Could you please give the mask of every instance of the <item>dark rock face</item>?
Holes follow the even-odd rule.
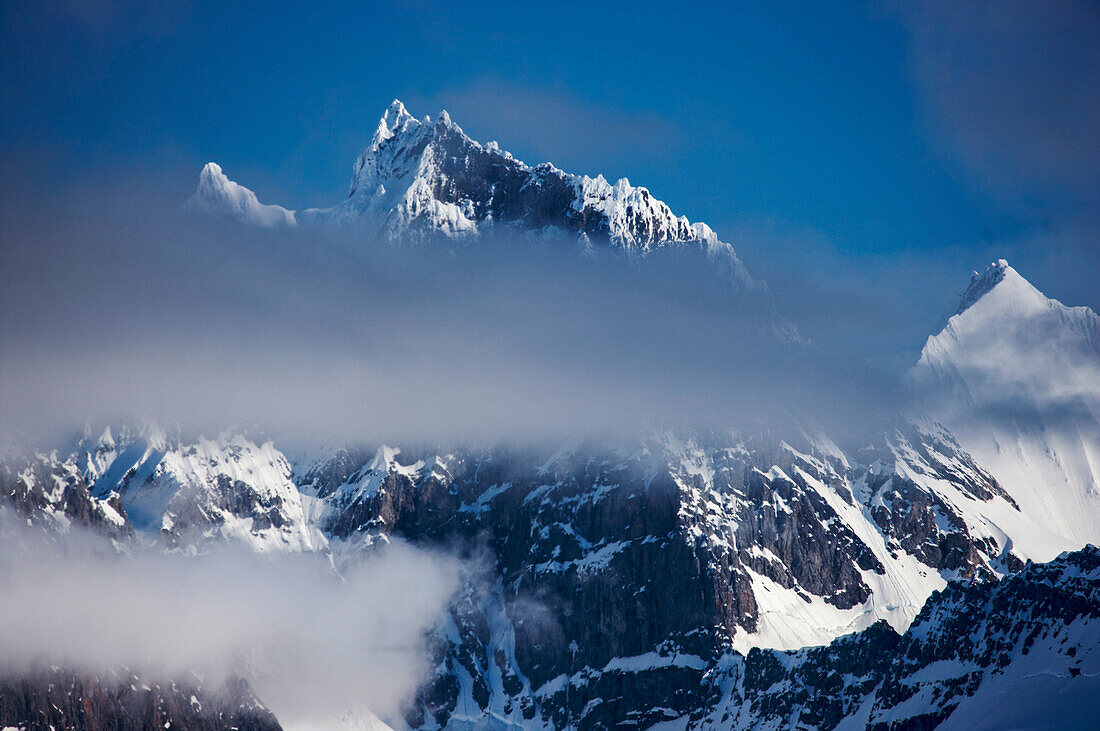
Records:
[[[430,135],[424,142],[429,158],[427,162],[436,173],[431,179],[431,193],[435,199],[455,204],[469,201],[476,221],[494,220],[505,223],[521,224],[535,230],[550,226],[577,233],[586,233],[606,239],[610,234],[606,220],[573,208],[576,192],[573,185],[561,171],[546,163],[531,169],[514,159],[475,144],[454,125],[434,124]]]
[[[90,731],[118,731],[145,729],[192,729],[196,731],[235,729],[242,731],[277,731],[281,727],[273,715],[256,700],[246,682],[238,679],[215,691],[205,690],[192,682],[178,681],[155,683],[145,681],[136,675],[100,676],[80,674],[56,669],[40,671],[17,679],[0,678],[0,726],[28,729],[78,729]]]
[[[940,495],[915,481],[910,475],[946,482],[965,496],[982,501],[1003,500],[1018,511],[1018,506],[990,474],[981,467],[958,444],[950,434],[941,429],[923,432],[908,424],[898,429],[889,443],[892,456],[873,451],[863,456],[869,464],[879,460],[902,460],[908,475],[893,469],[875,470],[873,466],[863,471],[862,478],[869,493],[865,499],[877,526],[901,548],[928,565],[955,575],[970,578],[977,575],[990,576],[993,568],[1014,572],[1023,566],[1021,561],[989,540],[970,536],[964,519]]]
[[[499,151],[476,144],[455,125],[436,122],[424,138],[417,141],[408,151],[409,156],[422,158],[419,169],[432,171],[427,179],[432,199],[466,207],[473,221],[512,224],[526,230],[556,229],[596,241],[622,244],[607,215],[598,205],[599,199],[585,203],[577,178],[545,163],[530,167]],[[625,225],[630,241],[644,242],[643,248],[670,243],[705,242],[687,221],[672,214],[664,204],[652,197],[647,189],[637,189],[637,200],[625,204]],[[429,225],[426,219],[416,218],[418,225]],[[397,139],[390,144],[403,144],[403,140]]]
[[[362,534],[394,534],[419,543],[485,546],[489,589],[470,590],[456,605],[436,644],[438,674],[410,712],[410,724],[447,723],[460,708],[464,722],[491,716],[510,718],[517,723],[593,727],[651,723],[693,713],[711,691],[701,690],[703,676],[729,653],[736,637],[759,630],[760,615],[753,576],[764,577],[808,602],[815,598],[841,610],[854,610],[873,598],[866,577],[887,574],[890,555],[913,555],[930,570],[987,578],[997,548],[969,538],[965,524],[937,495],[891,468],[850,466],[841,459],[796,450],[777,439],[744,440],[714,435],[687,443],[652,444],[630,452],[585,443],[551,456],[505,452],[415,456],[384,449],[355,467],[343,450],[330,467],[314,467],[305,482],[324,486],[328,534],[340,540]],[[953,445],[919,433],[918,468],[933,460],[981,499],[998,499],[996,484]],[[879,549],[866,542],[867,528],[881,532]],[[822,708],[823,722],[841,711]],[[863,508],[876,497],[880,509]]]
[[[855,713],[867,695],[877,688],[879,676],[895,651],[900,637],[884,622],[879,622],[860,634],[841,638],[828,646],[808,651],[808,660],[787,670],[781,653],[753,648],[743,661],[743,684],[744,704],[749,706],[754,717],[762,719],[784,717],[797,710],[802,724],[814,728],[832,729],[843,719]],[[778,692],[778,685],[783,685],[783,692]]]

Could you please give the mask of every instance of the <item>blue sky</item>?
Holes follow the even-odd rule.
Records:
[[[853,267],[885,276],[943,277],[948,300],[963,283],[968,269],[1003,254],[1042,289],[1073,304],[1100,305],[1095,284],[1100,155],[1094,132],[1100,122],[1100,17],[1094,5],[1059,1],[1041,7],[1011,2],[967,12],[933,3],[918,12],[884,2],[699,4],[673,8],[665,4],[383,2],[375,3],[177,3],[150,10],[116,0],[54,0],[5,6],[1,60],[0,151],[48,177],[57,169],[94,177],[131,166],[162,174],[186,196],[201,163],[213,159],[267,201],[298,207],[333,204],[344,193],[352,163],[391,98],[401,97],[415,115],[436,114],[443,106],[475,139],[494,139],[529,163],[549,160],[566,170],[631,178],[689,217],[710,223],[766,276],[848,276]]]

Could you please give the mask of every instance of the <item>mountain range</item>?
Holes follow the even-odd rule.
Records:
[[[66,444],[36,445],[2,460],[0,498],[25,521],[63,535],[76,522],[120,541],[150,541],[172,551],[201,551],[228,541],[262,553],[326,552],[337,568],[392,536],[429,547],[484,542],[490,555],[491,580],[464,587],[432,634],[432,673],[394,727],[435,728],[910,728],[1091,727],[1100,711],[1100,558],[1092,545],[1100,544],[1100,316],[1047,298],[1002,259],[977,273],[909,371],[910,406],[872,441],[853,443],[802,423],[766,432],[658,430],[636,443],[611,443],[582,436],[537,450],[498,446],[431,448],[348,442],[302,455],[282,451],[277,439],[232,432],[202,436],[143,422],[88,427]],[[637,257],[666,246],[704,250],[743,288],[761,287],[709,226],[676,215],[644,188],[522,163],[493,143],[475,143],[443,112],[435,120],[414,118],[395,100],[357,161],[347,197],[332,208],[297,211],[266,204],[209,162],[187,207],[257,226],[362,226],[366,233],[416,245],[441,240],[456,246],[500,228],[534,238],[549,232]],[[15,693],[0,683],[0,724],[32,724],[49,694]]]

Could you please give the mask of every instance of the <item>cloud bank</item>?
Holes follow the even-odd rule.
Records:
[[[453,558],[392,542],[337,577],[323,555],[261,556],[230,546],[196,557],[131,547],[131,554],[118,554],[103,538],[73,530],[61,541],[19,526],[0,510],[4,550],[0,556],[0,670],[23,675],[31,666],[54,663],[93,672],[124,666],[148,678],[170,679],[196,672],[214,689],[229,672],[248,678],[260,699],[290,726],[367,710],[383,717],[395,717],[429,671],[424,633],[439,619],[458,584],[459,562]]]
[[[109,418],[149,418],[210,432],[241,425],[321,439],[438,442],[507,438],[541,440],[574,433],[628,435],[656,427],[758,429],[796,416],[851,427],[889,410],[895,381],[842,340],[798,346],[775,336],[783,322],[774,304],[801,296],[796,292],[743,292],[732,286],[722,267],[700,252],[669,251],[636,260],[607,250],[585,255],[575,241],[502,233],[454,248],[393,246],[358,230],[259,231],[178,214],[178,199],[125,186],[35,197],[33,206],[11,201],[0,214],[5,231],[0,274],[0,340],[5,354],[0,370],[2,421],[33,435]],[[844,305],[821,317],[852,317]]]

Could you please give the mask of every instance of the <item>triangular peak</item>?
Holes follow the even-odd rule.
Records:
[[[970,283],[962,294],[957,307],[945,317],[944,326],[946,321],[966,314],[981,302],[981,311],[1010,309],[1018,312],[1031,311],[1048,306],[1052,301],[1023,277],[1003,259],[992,262],[981,272],[973,272]]]

